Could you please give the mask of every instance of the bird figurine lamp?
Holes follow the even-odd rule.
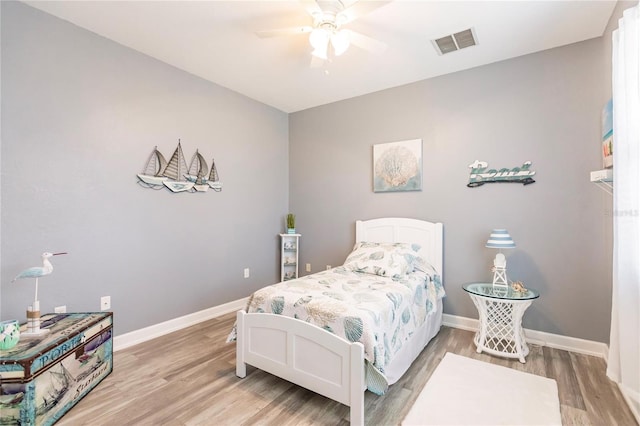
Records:
[[[33,305],[29,306],[27,310],[27,327],[26,331],[20,334],[25,338],[43,335],[49,331],[48,329],[40,329],[40,310],[38,296],[38,278],[51,274],[53,271],[53,266],[50,261],[51,257],[59,255],[68,254],[65,252],[54,253],[46,252],[42,254],[42,266],[31,267],[20,272],[12,281],[13,282],[19,279],[35,278],[35,295]]]
[[[506,259],[504,255],[501,251],[503,249],[515,248],[515,243],[506,229],[493,229],[487,242],[485,247],[490,248],[495,248],[499,249],[499,253],[495,257],[492,269],[494,274],[492,283],[494,288],[496,287],[508,289],[509,288],[506,270]]]

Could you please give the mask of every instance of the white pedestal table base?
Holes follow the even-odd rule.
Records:
[[[491,298],[470,294],[473,301],[479,313],[480,321],[480,329],[476,334],[474,338],[478,353],[485,352],[495,355],[510,358],[517,358],[521,363],[525,363],[525,356],[530,352],[526,343],[522,323],[522,318],[526,310],[531,304],[533,300],[512,300]]]

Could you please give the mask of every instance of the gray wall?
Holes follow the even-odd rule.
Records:
[[[41,311],[51,312],[54,306],[66,305],[69,311],[98,311],[100,296],[111,295],[116,335],[241,298],[278,277],[278,238],[288,206],[288,118],[285,113],[193,76],[20,3],[2,2],[2,107],[1,318],[25,318],[25,309],[34,296],[34,280],[9,281],[22,269],[39,264],[42,251],[69,251],[68,255],[53,258],[54,274],[40,280]],[[142,188],[135,182],[155,144],[168,158],[181,138],[187,163],[197,148],[209,160],[214,157],[225,189],[220,193],[175,194]],[[244,267],[251,267],[251,278],[243,279]]]
[[[119,334],[240,298],[278,277],[277,234],[288,209],[297,214],[301,240],[301,264],[312,263],[314,272],[343,262],[353,243],[355,219],[388,216],[405,216],[445,222],[445,253],[446,313],[477,318],[476,310],[459,286],[465,282],[490,279],[489,266],[495,253],[483,246],[491,227],[508,227],[519,247],[508,252],[510,277],[539,290],[543,296],[526,312],[525,327],[605,342],[609,334],[611,263],[611,197],[588,182],[588,171],[600,168],[599,140],[601,107],[611,95],[610,36],[623,10],[638,1],[619,3],[603,38],[425,81],[293,114],[289,118],[283,113],[202,80],[19,3],[2,2],[0,139],[1,255],[0,319],[24,318],[24,310],[33,296],[33,281],[9,282],[20,269],[38,264],[43,250],[68,250],[69,256],[54,258],[55,273],[41,280],[40,295],[43,312],[64,304],[72,311],[97,310],[100,295],[111,295]],[[207,158],[214,155],[225,187],[222,193],[175,194],[139,188],[135,177],[155,144],[168,156],[181,137],[187,158],[198,148]],[[371,188],[372,144],[422,137],[424,150],[424,189],[420,193],[374,194]],[[530,159],[537,174],[534,185],[497,184],[467,189],[468,165],[477,158],[495,167],[511,167]],[[242,279],[242,268],[251,267],[251,279]]]
[[[603,226],[603,192],[589,181],[589,171],[601,168],[600,145],[600,118],[603,105],[611,94],[604,77],[610,64],[603,57],[601,38],[497,63],[295,113],[290,116],[290,208],[298,217],[297,230],[302,234],[301,263],[312,263],[314,273],[328,265],[341,265],[353,244],[355,220],[397,215],[445,223],[445,313],[477,318],[477,311],[460,285],[469,282],[491,280],[490,266],[496,251],[483,247],[492,228],[506,227],[514,238],[518,248],[507,252],[509,277],[538,290],[542,296],[528,310],[523,322],[526,328],[602,342],[608,342],[610,319],[611,283],[611,253],[606,246],[608,229]],[[408,193],[372,193],[372,144],[416,138],[423,139],[423,191]],[[535,184],[492,184],[468,189],[469,165],[475,160],[482,160],[497,168],[518,166],[529,159],[537,173]]]

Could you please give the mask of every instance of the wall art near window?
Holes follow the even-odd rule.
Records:
[[[212,158],[211,169],[207,164],[205,158],[197,151],[192,157],[188,169],[180,141],[168,162],[161,152],[155,147],[147,161],[143,172],[137,175],[139,184],[144,187],[154,189],[160,189],[167,188],[173,192],[206,192],[210,188],[217,192],[222,191],[222,184],[219,179],[215,163]]]
[[[526,185],[536,182],[533,178],[536,172],[531,170],[531,161],[524,162],[522,166],[513,168],[489,169],[487,162],[477,160],[468,166],[471,170],[469,180],[468,187],[477,187],[487,183],[498,183],[502,182],[515,183],[520,183]]]
[[[373,145],[373,187],[375,192],[418,191],[422,189],[422,139],[411,140],[379,144]]]
[[[613,167],[613,108],[612,99],[610,99],[602,110],[602,145],[603,167],[608,168]]]

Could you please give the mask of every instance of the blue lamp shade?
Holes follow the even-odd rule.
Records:
[[[485,247],[489,248],[504,249],[511,248],[515,248],[515,243],[511,237],[506,229],[493,229]]]

